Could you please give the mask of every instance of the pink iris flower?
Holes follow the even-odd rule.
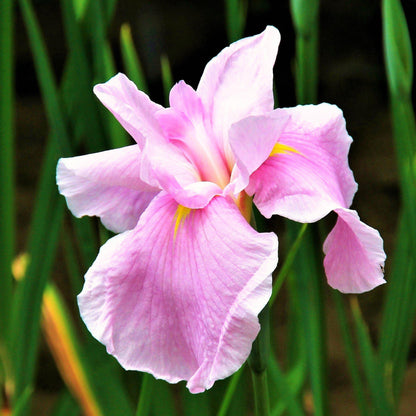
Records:
[[[362,222],[355,211],[349,209],[357,188],[347,160],[351,139],[347,132],[342,112],[334,105],[325,104],[273,109],[273,67],[280,39],[279,30],[269,26],[261,34],[233,43],[207,64],[196,91],[181,80],[170,91],[170,108],[165,108],[153,102],[121,73],[96,86],[93,91],[135,140],[134,145],[89,155],[60,159],[57,169],[57,184],[74,216],[96,215],[109,230],[119,233],[102,246],[97,258],[85,275],[85,285],[78,298],[81,315],[89,330],[125,368],[148,372],[171,383],[187,379],[187,386],[193,394],[210,388],[216,380],[229,376],[243,364],[260,329],[258,315],[271,297],[272,274],[278,262],[278,241],[275,233],[259,233],[249,225],[252,201],[264,216],[280,215],[302,223],[315,222],[334,210],[339,216],[324,245],[324,265],[329,284],[342,292],[365,292],[384,282],[382,269],[385,259],[382,239],[377,231]]]

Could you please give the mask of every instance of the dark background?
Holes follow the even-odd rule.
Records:
[[[383,58],[381,24],[381,7],[379,1],[338,1],[322,0],[320,12],[319,100],[338,105],[344,112],[348,130],[354,140],[350,155],[350,163],[360,187],[353,205],[365,222],[378,229],[384,238],[387,255],[393,252],[399,202],[398,179],[390,124],[388,95]],[[175,82],[181,79],[196,87],[205,64],[229,43],[226,36],[223,1],[175,1],[127,1],[119,0],[109,33],[116,59],[120,58],[118,43],[120,24],[129,22],[150,87],[150,95],[153,100],[162,103],[163,99],[159,57],[163,51],[170,59]],[[15,35],[16,137],[16,158],[18,251],[24,250],[29,228],[37,181],[48,130],[26,33],[18,7],[16,7]],[[280,29],[282,39],[275,68],[275,77],[280,107],[296,105],[293,74],[294,34],[288,1],[257,0],[250,2],[245,36],[260,33],[268,23]],[[329,304],[328,315],[330,366],[329,371],[330,397],[333,414],[338,416],[354,414],[353,398],[333,308]],[[33,1],[59,81],[67,52],[58,1]],[[37,407],[44,409],[45,404],[60,390],[61,382],[47,351],[42,348],[38,374]],[[382,288],[362,296],[365,315],[371,331],[376,333],[382,299]],[[401,415],[414,415],[415,400],[412,394],[416,388],[416,367],[412,351],[409,357],[410,369],[406,380]],[[412,41],[415,46],[414,17],[409,21],[414,1],[402,2],[407,14]]]

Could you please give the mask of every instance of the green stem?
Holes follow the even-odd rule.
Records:
[[[218,416],[226,416],[228,410],[232,399],[238,385],[240,379],[245,367],[245,365],[243,365],[231,378],[226,391],[217,415]]]
[[[153,377],[149,374],[143,372],[142,378],[142,382],[138,404],[136,412],[136,416],[144,416],[149,414],[150,407],[151,403],[152,392],[154,383]]]
[[[303,224],[299,231],[295,241],[294,241],[278,274],[273,285],[272,295],[269,302],[270,306],[273,304],[282,286],[292,267],[304,235],[307,228],[307,224]]]
[[[269,394],[267,380],[267,365],[269,353],[270,343],[269,305],[266,306],[259,315],[259,318],[261,329],[253,345],[248,361],[252,373],[252,377],[255,403],[255,416],[270,416],[270,407]]]
[[[254,393],[255,403],[255,416],[269,416],[270,414],[269,395],[267,379],[267,375],[266,371],[259,373],[252,371],[252,377]]]

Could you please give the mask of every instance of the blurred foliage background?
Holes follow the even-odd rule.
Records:
[[[275,67],[275,81],[279,107],[293,106],[300,102],[326,101],[338,105],[344,112],[349,132],[354,139],[349,160],[359,187],[353,206],[365,222],[378,229],[385,241],[387,286],[357,297],[335,296],[326,285],[319,286],[313,299],[296,298],[296,269],[289,275],[290,280],[279,293],[272,311],[276,360],[270,363],[272,414],[307,415],[413,415],[416,402],[416,336],[414,326],[416,290],[413,255],[414,239],[415,136],[414,131],[411,50],[403,36],[415,45],[415,21],[411,11],[413,1],[402,2],[407,28],[398,1],[311,2],[258,0],[246,1],[206,1],[60,0],[0,0],[2,97],[1,152],[3,225],[0,231],[3,252],[0,320],[2,416],[9,414],[56,415],[157,415],[252,414],[248,375],[217,383],[210,392],[196,396],[189,395],[182,384],[173,387],[137,373],[125,373],[86,332],[78,316],[75,296],[80,290],[83,274],[95,257],[100,243],[108,236],[96,220],[76,220],[69,216],[55,186],[54,171],[57,158],[129,144],[130,140],[93,96],[92,85],[106,80],[119,71],[127,73],[155,102],[164,103],[169,85],[183,79],[195,88],[206,63],[231,41],[260,32],[270,23],[279,29],[282,39]],[[315,56],[302,58],[312,75],[317,62],[316,80],[305,80],[295,76],[300,61],[297,43],[303,32],[294,26],[293,11],[297,3],[304,8],[317,3],[316,21],[307,23],[317,38]],[[17,285],[8,278],[8,263],[19,254],[29,252],[30,260],[25,277]],[[277,232],[282,245],[280,259],[291,249],[291,230],[276,218],[266,224]],[[399,62],[392,51],[393,69],[387,79],[384,52],[390,41],[399,46]],[[300,317],[293,310],[296,301],[313,303]],[[24,258],[18,258],[14,275],[19,276],[18,266],[25,269]],[[8,133],[6,120],[13,120],[14,133]],[[227,396],[234,379],[236,392]],[[7,54],[7,44],[12,45],[13,54]],[[13,68],[9,79],[6,68]]]

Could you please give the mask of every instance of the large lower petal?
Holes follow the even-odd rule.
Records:
[[[197,93],[201,98],[205,108],[211,116],[214,132],[222,147],[228,152],[228,130],[233,123],[250,115],[266,113],[273,109],[273,68],[281,35],[276,28],[269,26],[261,34],[239,40],[223,50],[207,64],[197,88]]]
[[[140,216],[160,189],[154,188],[141,181],[139,177],[140,171],[140,148],[136,145],[77,157],[59,159],[57,170],[57,182],[60,192],[66,199],[69,208],[76,217],[81,217],[85,215],[100,217],[104,225],[113,232],[122,232],[135,227]]]
[[[276,151],[251,176],[249,185],[246,191],[250,194],[254,194],[254,201],[263,216],[280,215],[296,221],[305,222],[314,222],[325,216],[332,210],[338,207],[349,207],[357,188],[352,172],[348,165],[348,152],[352,140],[347,132],[344,119],[341,111],[337,106],[325,104],[302,106],[291,108],[274,110],[274,113],[289,116],[289,121],[278,139]]]
[[[185,380],[191,392],[200,392],[211,387],[216,380],[226,377],[238,369],[248,357],[252,343],[259,331],[258,314],[268,301],[271,293],[271,274],[277,264],[277,237],[270,233],[259,234],[248,225],[232,201],[223,197],[215,197],[205,209],[189,211],[179,206],[169,195],[163,193],[154,199],[140,219],[137,228],[112,238],[102,247],[96,260],[85,276],[85,286],[78,298],[81,314],[88,328],[96,338],[106,345],[108,352],[114,355],[125,368],[149,372],[170,382]]]
[[[326,255],[324,261],[324,265],[329,285],[334,288],[345,293],[359,293],[368,291],[381,284],[385,283],[383,270],[386,257],[383,248],[383,242],[378,231],[360,221],[358,214],[354,211],[346,209],[341,208],[334,210],[338,215],[338,219],[335,226],[328,236],[324,244],[324,252]]]
[[[163,141],[163,138],[160,127],[154,116],[156,112],[162,109],[163,107],[151,101],[147,95],[137,89],[136,85],[123,74],[119,73],[103,84],[97,84],[94,88],[94,92],[100,100],[112,113],[120,123],[135,140],[142,149],[146,139],[158,141]]]

